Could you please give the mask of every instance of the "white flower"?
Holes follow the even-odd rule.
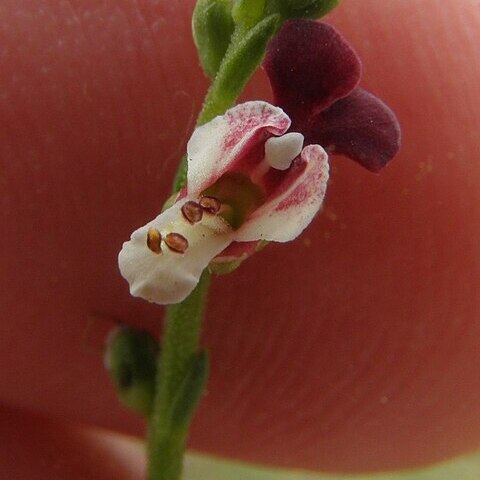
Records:
[[[303,135],[294,132],[286,133],[290,126],[290,120],[283,110],[260,100],[238,105],[194,131],[187,147],[188,159],[187,185],[179,194],[174,204],[149,223],[134,232],[119,254],[120,272],[129,283],[131,294],[159,304],[177,303],[185,299],[198,283],[201,273],[212,261],[219,262],[244,258],[254,251],[259,240],[286,242],[294,239],[307,227],[321,206],[325,193],[328,176],[328,164],[326,152],[318,145],[303,146]]]

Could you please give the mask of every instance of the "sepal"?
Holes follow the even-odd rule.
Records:
[[[218,275],[223,275],[231,273],[241,266],[243,259],[235,260],[224,262],[214,262],[210,263],[208,268],[211,273]]]

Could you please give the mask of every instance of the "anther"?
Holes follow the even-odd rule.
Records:
[[[207,213],[214,214],[218,213],[221,207],[221,203],[219,200],[214,197],[205,196],[201,198],[199,202],[202,207]]]
[[[147,233],[147,245],[150,250],[155,253],[158,254],[162,253],[161,247],[161,243],[162,237],[160,233],[157,229],[153,228],[149,228],[148,232]]]
[[[187,249],[189,245],[187,239],[183,236],[177,233],[170,233],[165,236],[164,240],[167,246],[173,251],[179,253],[184,253]]]
[[[183,205],[181,209],[182,213],[185,218],[189,223],[194,224],[200,222],[203,216],[203,209],[201,205],[193,201],[188,201]]]

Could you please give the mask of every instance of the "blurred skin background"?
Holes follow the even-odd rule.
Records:
[[[404,133],[401,153],[379,177],[342,158],[331,159],[332,175],[323,212],[297,242],[270,246],[212,287],[203,343],[211,352],[211,379],[191,431],[190,446],[201,451],[262,464],[321,470],[354,472],[414,467],[478,449],[480,442],[480,253],[480,129],[480,56],[480,6],[477,0],[346,0],[327,20],[339,28],[365,63],[363,85],[384,99],[398,115]],[[0,462],[8,478],[34,478],[49,461],[36,463],[40,445],[55,437],[59,443],[53,454],[70,463],[69,478],[108,463],[93,443],[78,428],[64,427],[65,421],[143,436],[143,422],[119,406],[102,365],[102,337],[118,321],[160,332],[163,309],[131,297],[117,270],[116,255],[131,231],[156,215],[169,193],[171,182],[208,85],[200,70],[191,35],[192,0],[3,0],[0,9],[0,196],[2,247],[0,251],[0,361],[1,443],[13,445]],[[260,70],[249,86],[243,99],[272,99],[266,76]],[[137,472],[110,473],[105,465],[106,478],[138,478]],[[49,416],[41,419],[27,415],[26,411]]]

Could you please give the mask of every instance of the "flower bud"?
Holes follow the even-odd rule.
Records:
[[[234,24],[231,13],[231,2],[228,0],[199,0],[196,5],[193,15],[192,23],[194,40],[198,50],[200,61],[205,72],[210,78],[214,78],[229,46],[231,36],[234,28]]]
[[[105,357],[105,366],[114,384],[119,400],[127,407],[146,416],[151,413],[155,392],[155,381],[157,365],[158,347],[157,343],[151,334],[143,330],[139,330],[126,326],[114,329],[108,336]]]
[[[234,20],[237,25],[242,25],[245,27],[250,28],[256,24],[264,18],[265,12],[265,0],[237,0],[234,4],[232,15]]]

